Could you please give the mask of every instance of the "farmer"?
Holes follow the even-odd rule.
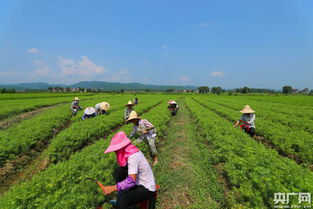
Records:
[[[103,103],[99,103],[95,105],[95,107],[97,115],[103,114],[107,114],[107,113],[110,108],[110,104],[106,102],[101,102]]]
[[[117,185],[105,186],[103,190],[105,195],[111,194],[113,192],[118,191],[117,208],[120,209],[127,209],[136,204],[153,198],[156,191],[156,187],[154,175],[150,166],[147,160],[141,151],[135,146],[131,142],[123,131],[121,131],[114,135],[111,141],[109,146],[104,153],[115,152],[116,156],[117,162],[120,167],[115,170],[114,177]]]
[[[144,119],[140,119],[135,111],[132,111],[129,116],[127,122],[130,122],[134,124],[133,129],[129,137],[133,137],[137,132],[141,132],[141,136],[138,139],[134,141],[134,144],[145,142],[149,145],[150,149],[151,156],[153,159],[153,165],[155,165],[158,163],[157,152],[155,144],[156,138],[156,129],[148,120]]]
[[[179,107],[175,101],[172,100],[168,101],[169,106],[168,104],[168,107],[169,111],[171,112],[172,116],[175,116],[176,115],[179,108]]]
[[[96,112],[95,108],[91,107],[87,107],[84,111],[84,113],[82,117],[82,121],[83,120],[90,118],[96,117]]]
[[[243,114],[240,119],[234,125],[234,127],[236,127],[240,124],[241,124],[240,127],[241,128],[252,137],[255,135],[255,117],[256,117],[254,113],[256,112],[250,108],[252,107],[248,106],[250,105],[245,105],[243,109],[239,112],[243,113]]]
[[[126,106],[124,115],[124,119],[127,120],[129,116],[129,114],[133,111],[133,107],[134,105],[131,101],[127,101],[129,102],[124,106]]]
[[[134,106],[135,105],[138,105],[138,98],[135,98],[133,101]]]
[[[72,114],[74,117],[77,113],[79,109],[80,111],[82,109],[79,104],[80,100],[78,97],[75,97],[73,103],[72,101],[71,108]]]

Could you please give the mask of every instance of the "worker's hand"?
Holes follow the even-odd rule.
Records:
[[[104,194],[104,195],[108,195],[115,191],[116,186],[106,186],[102,189]]]

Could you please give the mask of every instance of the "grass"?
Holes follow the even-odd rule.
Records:
[[[209,160],[209,156],[208,147],[199,140],[198,139],[196,127],[193,126],[191,115],[182,102],[180,104],[181,109],[178,114],[172,120],[169,124],[167,132],[161,139],[161,144],[159,152],[160,163],[155,167],[155,175],[157,178],[157,183],[161,185],[161,188],[158,199],[158,208],[167,209],[194,208],[227,208],[227,207],[223,198],[223,190],[221,185],[217,179],[217,175]]]

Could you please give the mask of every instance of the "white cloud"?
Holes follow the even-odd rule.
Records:
[[[224,77],[225,75],[225,73],[223,72],[212,72],[211,71],[210,76],[215,77]]]
[[[161,44],[161,49],[167,49],[168,47],[168,45],[164,44],[162,46]]]
[[[31,74],[31,76],[35,77],[38,76],[46,76],[50,74],[51,73],[50,70],[49,65],[44,62],[40,60],[36,60],[34,63],[36,67],[36,68]]]
[[[31,48],[27,50],[29,53],[34,54],[40,54],[40,51],[36,48]]]
[[[81,60],[75,61],[77,60],[70,59],[66,59],[61,56],[59,58],[58,56],[58,60],[57,64],[60,66],[61,70],[61,74],[64,76],[72,75],[76,75],[91,76],[93,75],[105,73],[107,71],[103,66],[99,66],[97,65],[93,62],[86,56],[82,56]]]
[[[180,76],[179,79],[180,81],[189,82],[192,80],[188,77],[184,76]]]
[[[202,22],[204,23],[200,23],[199,26],[202,27],[208,27],[208,23],[206,22]]]

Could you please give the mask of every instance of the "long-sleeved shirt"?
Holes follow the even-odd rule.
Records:
[[[79,101],[73,101],[71,105],[71,110],[76,109],[80,108],[79,107]]]
[[[137,132],[138,131],[142,132],[143,131],[147,129],[151,128],[153,129],[149,130],[147,134],[142,134],[142,136],[147,138],[148,139],[156,137],[156,130],[152,124],[147,120],[146,119],[143,119],[139,120],[139,121],[138,125],[134,125],[133,128],[132,133],[131,131],[130,137],[133,137]]]
[[[132,113],[130,112],[134,110],[132,108],[128,108],[128,106],[125,110],[124,117],[125,120],[127,120],[129,116],[129,114]]]
[[[99,103],[95,105],[95,109],[98,110],[100,110],[101,109],[100,104],[102,103]]]
[[[251,113],[252,114],[243,114],[240,119],[241,120],[246,122],[249,126],[250,127],[256,128],[255,127],[255,118],[256,118],[255,114]]]
[[[96,117],[97,114],[95,113],[91,115],[88,115],[84,113],[82,117],[82,120],[84,120],[88,118]]]

